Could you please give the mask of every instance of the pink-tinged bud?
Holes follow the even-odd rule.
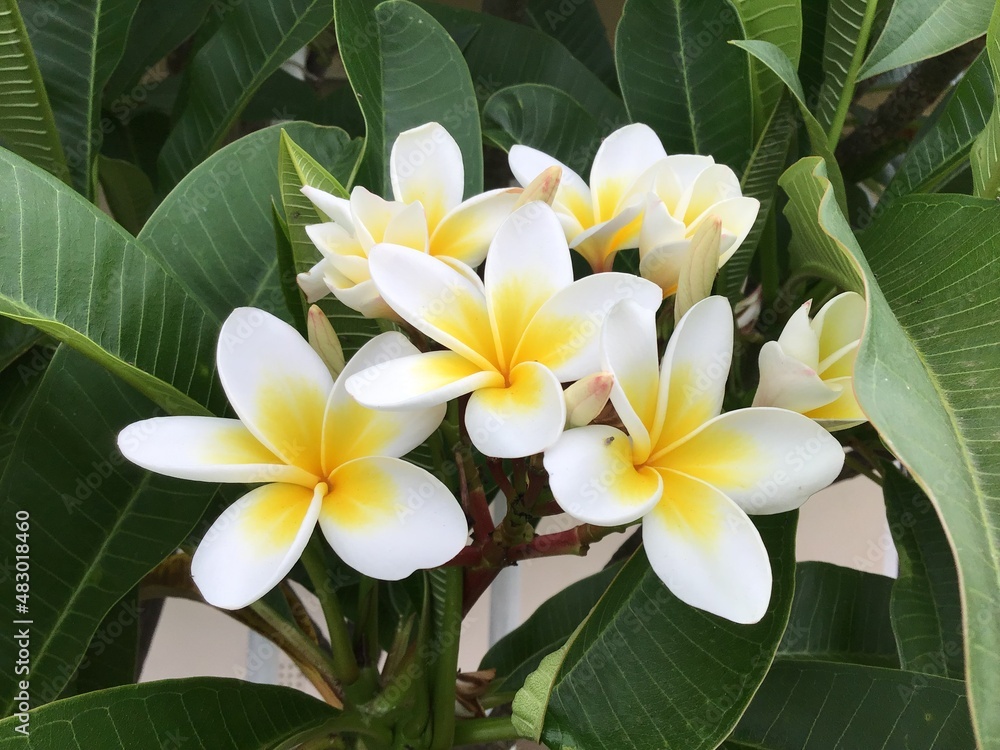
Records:
[[[583,426],[590,423],[603,411],[609,400],[614,381],[614,377],[611,373],[599,372],[583,378],[572,385],[563,392],[566,403],[567,415],[566,427],[570,428]]]
[[[307,322],[307,332],[309,344],[319,355],[330,371],[335,379],[345,367],[345,359],[339,339],[326,314],[316,305],[312,305],[308,311]]]
[[[719,217],[712,215],[703,221],[695,232],[690,248],[683,261],[680,271],[674,305],[674,317],[676,322],[697,303],[711,295],[715,279],[718,272],[721,250],[722,222]]]
[[[514,210],[533,201],[541,201],[551,206],[553,202],[561,180],[562,168],[554,165],[543,171],[525,187],[515,206]]]

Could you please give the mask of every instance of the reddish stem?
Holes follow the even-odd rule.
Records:
[[[495,528],[491,517],[488,503],[478,471],[468,450],[462,446],[456,446],[454,453],[459,473],[461,500],[463,507],[473,523],[473,535],[474,543],[480,546],[484,544]],[[471,478],[473,485],[468,484]]]
[[[530,542],[512,547],[507,553],[507,560],[514,562],[530,559],[561,555],[585,555],[590,546],[610,534],[622,531],[621,527],[601,527],[588,524],[583,524],[565,531],[537,536]]]
[[[483,553],[481,548],[474,545],[464,547],[454,558],[444,564],[444,567],[466,567],[478,565],[483,562]]]

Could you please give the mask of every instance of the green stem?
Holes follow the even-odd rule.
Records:
[[[346,713],[315,728],[291,738],[277,747],[275,750],[317,750],[341,747],[340,736],[345,733],[371,738],[380,748],[390,746],[392,739],[392,732],[386,727],[370,723],[358,714]]]
[[[355,682],[360,674],[354,653],[350,634],[325,563],[323,552],[319,538],[315,535],[310,541],[303,553],[302,560],[323,610],[329,631],[333,665],[335,673],[342,686],[348,686]]]
[[[285,619],[262,600],[249,605],[249,609],[259,616],[268,625],[272,628],[288,643],[292,645],[301,656],[308,660],[325,678],[335,685],[340,679],[335,664],[323,650],[297,627]]]
[[[500,717],[465,720],[458,722],[455,727],[454,738],[454,745],[458,746],[481,743],[519,739],[520,735],[514,727],[512,719],[508,717]]]
[[[447,568],[440,571],[445,576],[440,618],[436,632],[437,659],[432,677],[432,741],[429,750],[449,750],[454,745],[456,680],[462,613],[463,587],[463,572],[461,568]]]

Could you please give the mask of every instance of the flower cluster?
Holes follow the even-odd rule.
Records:
[[[446,417],[446,403],[460,397],[463,433],[478,451],[495,460],[542,455],[552,494],[563,510],[592,525],[615,527],[642,520],[645,550],[654,571],[680,600],[738,622],[757,622],[768,608],[772,575],[766,551],[749,515],[790,511],[839,476],[845,454],[829,431],[863,421],[850,383],[865,312],[865,301],[853,293],[834,298],[810,322],[807,307],[795,314],[779,339],[762,347],[760,384],[753,406],[722,413],[733,350],[733,313],[725,298],[709,296],[716,271],[738,249],[757,219],[758,201],[743,196],[733,171],[705,156],[669,155],[646,125],[629,125],[608,136],[595,157],[589,184],[555,159],[523,145],[511,148],[509,166],[523,189],[495,190],[463,200],[464,172],[460,148],[442,126],[432,123],[400,134],[391,151],[391,202],[357,186],[348,200],[307,187],[303,191],[328,221],[306,228],[323,259],[298,281],[310,302],[328,293],[366,316],[389,319],[418,334],[382,333],[345,361],[338,340],[317,307],[310,312],[310,342],[268,312],[236,309],[223,326],[218,349],[218,374],[237,418],[165,417],[130,425],[118,439],[124,455],[149,470],[185,479],[256,484],[205,533],[192,562],[193,577],[206,600],[220,607],[238,608],[253,602],[286,576],[316,528],[345,562],[366,575],[392,580],[451,561],[467,544],[468,526],[462,507],[438,477],[401,458],[428,439]],[[674,294],[678,322],[660,359],[658,342],[663,298]],[[640,275],[612,271],[617,252],[638,248]],[[574,279],[571,249],[587,259],[595,273]]]

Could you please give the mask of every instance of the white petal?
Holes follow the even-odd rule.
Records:
[[[323,258],[308,271],[297,275],[297,282],[307,300],[311,304],[328,295],[331,291],[326,282],[326,277],[332,269],[329,259]]]
[[[622,250],[638,247],[642,219],[643,203],[638,202],[626,207],[606,222],[596,224],[577,235],[570,246],[586,258],[595,272],[610,271],[616,254]]]
[[[323,449],[325,460],[324,469],[328,473],[340,465],[356,458],[368,456],[403,456],[424,442],[437,429],[445,415],[447,405],[443,404],[403,412],[391,411],[378,411],[362,406],[347,391],[346,384],[349,378],[370,368],[377,368],[403,357],[419,355],[419,351],[402,333],[386,332],[367,342],[348,362],[338,378],[326,408]]]
[[[454,258],[472,267],[480,265],[486,257],[487,251],[499,227],[510,214],[519,199],[520,192],[514,189],[496,189],[470,198],[448,213],[431,235],[429,252],[434,256]]]
[[[334,222],[341,226],[350,234],[354,234],[354,227],[349,200],[335,196],[324,191],[308,186],[302,186],[301,191],[330,222]]]
[[[724,495],[707,484],[677,475],[664,477],[663,498],[654,510],[643,519],[643,545],[652,568],[675,596],[690,605],[735,622],[749,624],[759,621],[767,611],[771,592],[772,576],[767,553],[759,534],[745,513]]]
[[[657,135],[649,126],[636,122],[616,130],[603,141],[596,154],[591,171],[590,184],[593,195],[596,221],[608,221],[623,208],[623,201],[637,182],[655,162],[666,157],[666,153]]]
[[[853,386],[853,378],[848,376],[825,381],[829,386],[841,389],[837,399],[825,405],[809,411],[804,412],[806,416],[817,421],[824,429],[831,431],[846,429],[867,422],[867,417],[857,401]]]
[[[480,388],[502,386],[504,377],[494,370],[483,370],[478,364],[470,362],[459,355],[448,351],[436,351],[403,357],[362,371],[346,379],[346,389],[358,402],[371,408],[386,409],[412,409],[437,405]]]
[[[450,265],[429,255],[407,248],[383,244],[373,248],[370,254],[369,266],[372,277],[383,298],[407,322],[442,345],[481,365],[482,369],[496,368],[498,364],[494,336],[489,320],[485,296],[482,289]]]
[[[720,413],[732,357],[734,328],[732,311],[727,299],[714,295],[694,305],[678,324],[667,346],[662,362],[656,413],[657,417],[651,436],[655,452],[666,448]]]
[[[322,360],[296,330],[269,313],[253,308],[236,308],[222,325],[217,351],[217,364],[220,380],[234,410],[252,434],[286,463],[296,465],[315,475],[321,475],[321,443],[323,412],[333,385],[333,379]]]
[[[806,365],[811,369],[816,370],[819,362],[819,346],[818,337],[810,324],[809,315],[811,301],[807,301],[791,316],[777,340],[785,354],[796,359]]]
[[[723,251],[720,256],[719,264],[720,268],[737,251],[749,233],[753,226],[759,211],[760,204],[757,199],[748,197],[737,197],[720,202],[709,207],[690,224],[689,234],[693,235],[702,221],[711,216],[718,217],[722,221],[723,237]]]
[[[656,310],[662,300],[661,290],[655,284],[630,274],[611,272],[586,276],[560,291],[542,306],[528,325],[515,356],[517,362],[536,361],[548,366],[562,383],[577,380],[600,370],[600,332],[606,316],[618,302],[628,299],[647,309]]]
[[[532,362],[524,362],[511,369],[508,386],[480,388],[472,394],[467,406],[465,422],[472,443],[484,455],[499,458],[518,458],[539,453],[557,440],[562,432],[567,417],[561,384],[545,366]]]
[[[406,207],[404,203],[387,201],[360,185],[354,187],[351,193],[350,203],[356,238],[366,254],[376,244],[383,241],[386,229],[394,216]]]
[[[361,458],[341,466],[331,477],[331,489],[324,502],[319,520],[323,534],[339,557],[347,564],[365,575],[382,580],[401,580],[419,569],[438,567],[453,558],[466,544],[468,533],[466,518],[458,502],[441,481],[422,469],[396,458]]]
[[[306,225],[305,232],[324,258],[333,260],[338,256],[355,256],[364,257],[364,253],[355,237],[337,223],[328,222],[320,224]]]
[[[299,484],[312,488],[318,481],[317,477],[297,467],[288,465],[257,440],[238,419],[178,416],[154,418],[131,424],[119,434],[118,445],[123,455],[130,461],[151,471],[173,477],[199,481],[247,483],[276,482]]]
[[[408,205],[393,216],[387,224],[385,232],[381,241],[415,249],[426,252],[429,244],[428,223],[422,203],[417,202]]]
[[[626,300],[615,306],[604,322],[601,347],[602,368],[615,375],[610,398],[633,443],[633,459],[636,464],[642,464],[650,454],[650,431],[655,423],[659,377],[655,312]]]
[[[769,340],[760,350],[759,361],[760,380],[753,402],[753,406],[769,406],[781,408],[801,413],[814,409],[834,401],[840,395],[840,389],[832,387],[821,379],[816,372],[796,359],[785,354],[777,342]]]
[[[540,202],[532,202],[515,211],[500,227],[491,245],[484,271],[487,305],[495,338],[498,343],[500,356],[507,362],[511,359],[529,322],[541,306],[558,292],[573,283],[573,270],[569,251],[559,221],[550,207]]]
[[[447,130],[438,123],[431,122],[399,134],[391,149],[389,169],[394,198],[405,203],[421,202],[426,212],[429,227],[436,228],[445,215],[461,203],[464,189],[464,163],[460,147]]]
[[[829,359],[836,353],[860,339],[864,328],[867,311],[864,297],[858,293],[849,291],[836,296],[824,305],[812,320],[812,328],[819,338],[819,357],[821,361]]]
[[[192,559],[191,574],[202,595],[209,604],[226,609],[240,609],[258,600],[283,579],[295,564],[309,540],[320,512],[324,484],[314,489],[289,484],[269,484],[250,491],[227,509],[205,534]]]
[[[681,270],[691,249],[692,239],[681,239],[660,245],[653,249],[648,251],[641,258],[639,266],[640,275],[644,278],[656,283],[662,290],[664,297],[675,294],[679,283]]]
[[[645,258],[647,254],[660,247],[675,242],[684,240],[687,233],[686,225],[672,216],[663,201],[654,194],[648,195],[641,228],[639,242],[640,258]]]
[[[521,186],[525,187],[548,167],[557,166],[562,169],[560,185],[552,208],[572,215],[582,228],[590,227],[594,222],[592,207],[591,192],[585,181],[574,171],[564,164],[538,150],[522,145],[513,145],[509,153],[508,160],[512,173]]]
[[[739,505],[745,512],[757,515],[784,512],[798,507],[812,495],[832,483],[840,473],[844,462],[844,452],[838,441],[808,417],[783,409],[756,407],[728,412],[709,422],[677,446],[663,459],[662,464],[713,485]]]
[[[565,431],[556,443],[545,451],[544,465],[548,473],[553,496],[564,510],[582,521],[603,526],[615,526],[633,522],[648,513],[659,501],[662,493],[662,480],[657,472],[647,467],[637,469],[633,463],[631,445],[628,437],[618,429],[605,425],[590,425]]]
[[[331,276],[327,276],[327,283],[336,298],[348,307],[360,313],[368,318],[380,318],[392,320],[397,320],[401,319],[395,311],[391,309],[379,293],[374,282],[370,280],[355,284],[348,282],[343,285],[336,284]]]
[[[742,195],[739,180],[731,168],[722,164],[713,164],[700,172],[688,189],[674,213],[676,218],[682,218],[688,226],[694,226],[696,219],[713,206],[729,199],[738,198]]]

